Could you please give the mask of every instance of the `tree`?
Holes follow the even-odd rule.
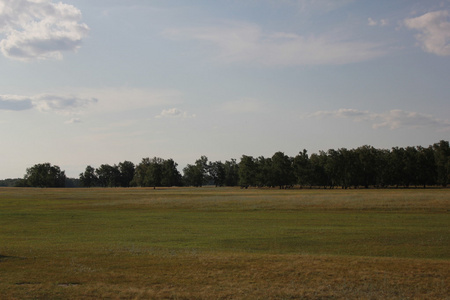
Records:
[[[294,157],[293,164],[293,171],[297,182],[301,187],[310,183],[311,181],[311,167],[306,148],[304,150]]]
[[[130,187],[132,181],[134,177],[135,170],[135,166],[132,162],[128,161],[124,161],[124,162],[119,163],[118,167],[120,174],[120,186],[125,187]]]
[[[437,170],[435,160],[434,151],[431,145],[429,148],[418,147],[418,153],[417,162],[419,171],[417,175],[417,184],[422,185],[424,189],[428,185],[432,185],[436,184],[436,178]]]
[[[418,152],[416,148],[412,147],[408,146],[410,147],[406,147],[404,155],[405,164],[404,166],[405,186],[408,187],[413,184],[417,184],[418,172],[422,171],[418,169]]]
[[[65,187],[68,188],[77,188],[81,186],[80,183],[80,182],[79,178],[70,178],[66,177],[65,183]]]
[[[255,186],[256,184],[256,180],[257,171],[256,167],[257,167],[255,160],[252,156],[249,156],[243,155],[239,163],[239,184],[242,186]]]
[[[98,178],[99,184],[103,187],[115,187],[120,186],[120,172],[118,166],[114,165],[115,166],[111,166],[107,164],[103,164],[98,168],[96,170],[96,174]]]
[[[59,167],[55,165],[53,166],[49,163],[44,163],[42,164],[37,164],[32,167],[27,169],[27,173],[24,177],[24,182],[27,186],[38,187],[64,187],[66,178],[64,171],[61,171]]]
[[[254,168],[255,177],[254,180],[254,185],[261,187],[266,186],[272,187],[277,185],[277,182],[275,181],[274,174],[272,167],[272,159],[270,158],[266,158],[263,156],[261,156],[254,160],[255,163]]]
[[[195,165],[198,169],[198,170],[201,175],[201,182],[203,186],[203,184],[207,184],[209,183],[211,179],[209,175],[209,166],[208,159],[207,157],[203,155],[197,161],[196,159]]]
[[[167,159],[169,160],[164,160],[162,164],[162,173],[161,186],[169,187],[174,186],[180,186],[181,184],[181,175],[178,170],[177,167],[178,165],[171,159]]]
[[[144,158],[142,159],[141,163],[136,166],[133,180],[132,184],[136,186],[147,187],[154,187],[154,188],[162,186],[170,187],[171,186],[181,186],[181,176],[177,168],[177,164],[171,159],[167,160],[157,157],[152,158],[154,159]]]
[[[343,165],[342,156],[339,151],[337,151],[333,149],[329,149],[327,153],[323,153],[323,163],[324,169],[329,179],[329,182],[330,188],[334,187],[335,185],[339,185],[341,184],[341,180],[343,176]]]
[[[154,157],[150,162],[147,168],[145,175],[145,186],[152,187],[156,188],[161,186],[162,174],[163,173],[162,168],[163,160],[162,158]]]
[[[275,186],[279,186],[280,190],[284,186],[289,186],[293,184],[295,180],[293,169],[293,159],[282,152],[276,152],[271,159],[272,164],[271,168],[272,172],[272,183],[271,185]]]
[[[183,169],[183,179],[184,185],[189,186],[201,187],[203,183],[203,175],[201,170],[197,165],[193,165],[189,164]]]
[[[406,185],[407,174],[405,174],[406,165],[405,152],[404,148],[393,147],[391,151],[389,157],[388,165],[389,173],[389,184],[397,186],[402,185]]]
[[[331,185],[331,182],[325,168],[328,158],[325,152],[321,151],[320,150],[319,154],[312,154],[310,158],[311,168],[312,172],[311,177],[311,185],[322,186],[326,188],[327,185]]]
[[[346,189],[353,185],[355,188],[358,184],[358,177],[359,179],[358,172],[362,171],[358,166],[358,161],[357,154],[355,150],[348,150],[345,148],[341,148],[338,150],[339,156],[339,162],[340,174],[341,178],[340,179],[340,185]]]
[[[13,178],[15,179],[9,178],[8,179],[0,180],[0,186],[3,187],[19,187],[17,186],[21,183],[19,182],[23,182],[23,179],[19,178]]]
[[[188,164],[183,170],[184,175],[183,176],[183,180],[185,185],[199,187],[203,186],[205,184],[209,183],[210,179],[209,174],[209,169],[208,158],[205,156],[201,156],[200,159],[196,160],[195,164],[193,165]]]
[[[387,149],[380,149],[382,150],[377,150],[376,169],[376,185],[379,187],[385,187],[389,184],[390,172],[389,162],[390,158],[390,151]]]
[[[231,159],[231,161],[225,161],[224,165],[224,169],[225,175],[224,184],[227,186],[237,186],[239,183],[239,167],[235,159]]]
[[[359,182],[367,189],[370,185],[376,185],[377,170],[377,166],[379,166],[379,162],[377,160],[377,153],[376,149],[370,146],[366,145],[360,147],[355,150],[357,162],[357,169],[358,173],[357,177]]]
[[[439,143],[434,143],[433,147],[435,155],[435,159],[437,175],[437,183],[445,187],[450,181],[450,147],[448,141],[441,140]]]
[[[146,180],[147,174],[147,169],[149,168],[150,164],[150,159],[148,158],[143,158],[140,164],[138,164],[135,168],[135,173],[131,184],[134,186],[138,186],[143,187],[147,186]]]
[[[225,177],[226,173],[225,172],[225,168],[224,164],[220,161],[215,161],[217,162],[209,162],[208,169],[210,178],[211,178],[215,186],[220,186],[224,185],[225,181]]]
[[[138,186],[145,187],[153,187],[155,188],[161,186],[162,174],[162,169],[163,159],[155,157],[153,159],[147,158],[143,158],[141,163],[135,168],[135,175],[133,179],[133,184]]]
[[[80,177],[79,175],[81,186],[86,187],[90,187],[94,186],[98,184],[98,178],[95,172],[95,170],[92,166],[88,165],[84,173],[80,173]]]

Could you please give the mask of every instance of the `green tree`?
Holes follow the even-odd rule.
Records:
[[[210,182],[208,158],[206,156],[202,156],[197,160],[194,165],[188,164],[183,170],[183,180],[186,185],[191,186],[200,187]]]
[[[234,158],[229,161],[225,161],[224,165],[224,169],[225,175],[224,184],[227,186],[235,186],[239,185],[239,166]]]
[[[390,161],[390,151],[387,149],[381,149],[377,150],[376,169],[376,183],[377,187],[385,187],[389,184],[390,172],[389,159]]]
[[[225,182],[225,177],[226,175],[225,170],[225,166],[221,161],[218,161],[214,162],[209,162],[208,169],[209,176],[213,182],[216,187],[219,186],[223,186]]]
[[[405,148],[404,158],[405,162],[404,167],[404,174],[405,178],[404,179],[404,184],[407,188],[411,185],[416,185],[417,183],[418,174],[421,170],[418,169],[418,152],[416,148],[414,147],[409,146]]]
[[[147,170],[150,164],[150,159],[148,158],[143,158],[141,162],[135,168],[135,173],[131,184],[134,186],[138,186],[143,187],[147,186],[146,183],[146,176]]]
[[[37,164],[32,167],[27,169],[26,175],[24,177],[24,182],[27,186],[36,187],[64,187],[66,178],[64,171],[61,171],[59,167],[55,165],[52,166],[50,163],[44,163],[42,164]]]
[[[371,185],[375,185],[377,176],[377,166],[379,166],[377,159],[377,150],[371,146],[366,145],[358,148],[355,151],[357,162],[357,177],[360,184],[367,188]]]
[[[272,159],[270,158],[266,158],[263,156],[261,156],[256,159],[255,160],[255,167],[254,172],[255,174],[254,185],[261,187],[265,186],[274,187],[272,186],[277,186],[277,183],[274,177],[275,175],[272,165]]]
[[[349,150],[345,148],[340,148],[338,151],[339,155],[339,159],[340,163],[339,162],[340,174],[341,178],[340,179],[340,185],[346,189],[353,185],[354,186],[358,186],[358,177],[359,179],[358,173],[360,170],[358,167],[358,162],[357,155],[355,150]]]
[[[129,161],[125,161],[120,163],[119,162],[118,169],[120,173],[120,186],[125,187],[130,187],[132,181],[134,177],[135,169],[135,164]]]
[[[242,186],[256,186],[257,166],[255,159],[251,156],[243,155],[239,163],[239,184]]]
[[[319,154],[312,154],[310,158],[311,168],[312,172],[311,175],[311,187],[312,185],[319,186],[323,186],[325,189],[327,185],[331,185],[331,181],[325,169],[325,167],[327,164],[328,158],[327,154],[323,151],[319,151]]]
[[[0,186],[3,187],[17,187],[20,182],[23,182],[23,179],[19,178],[13,178],[15,179],[7,178],[9,179],[0,180]]]
[[[189,164],[183,169],[183,179],[184,185],[189,186],[201,187],[203,184],[203,175],[201,170],[197,165],[193,165]]]
[[[329,149],[327,153],[323,153],[322,157],[324,165],[323,166],[329,180],[329,184],[331,188],[337,185],[341,185],[341,181],[343,177],[343,168],[344,162],[342,156],[340,152],[333,149]]]
[[[178,170],[177,167],[178,165],[171,159],[167,159],[169,160],[164,160],[162,164],[162,173],[161,186],[169,187],[174,186],[180,186],[181,184],[181,175]]]
[[[304,150],[294,157],[293,164],[293,170],[296,180],[296,181],[301,187],[305,185],[307,185],[311,183],[311,167],[306,148]]]
[[[271,164],[272,181],[271,185],[280,187],[280,189],[286,186],[292,185],[295,181],[293,165],[293,159],[282,152],[277,152],[271,157],[272,166]]]
[[[202,185],[210,183],[211,179],[209,175],[209,166],[208,159],[207,157],[203,155],[197,160],[196,160],[195,164],[201,174],[202,184]]]
[[[98,183],[98,178],[95,172],[95,170],[92,166],[88,165],[83,173],[80,173],[80,177],[79,175],[81,186],[85,187],[89,187],[96,186]]]
[[[406,167],[405,148],[393,147],[390,152],[388,164],[389,174],[389,184],[392,185],[398,186],[402,185],[406,185],[407,174],[405,174]]]
[[[79,178],[70,178],[66,177],[65,183],[65,187],[68,188],[76,188],[81,187],[80,181]]]
[[[441,140],[439,143],[435,143],[433,146],[435,157],[436,168],[437,176],[437,183],[441,186],[446,187],[450,181],[450,147],[448,141]]]
[[[133,179],[132,184],[136,186],[149,187],[154,187],[154,188],[162,186],[168,187],[173,186],[181,186],[181,176],[177,168],[177,164],[171,159],[165,160],[161,158],[155,157],[153,159],[145,158],[142,159],[141,163],[136,166],[135,170],[135,174]]]
[[[152,187],[156,188],[161,186],[161,183],[163,175],[163,161],[165,161],[161,158],[155,157],[150,161],[150,163],[147,168],[145,176],[145,186]]]
[[[103,164],[98,168],[96,170],[96,174],[98,178],[99,184],[103,187],[116,187],[120,186],[120,173],[119,169],[117,165],[112,166],[108,164]]]
[[[418,147],[417,159],[418,169],[419,171],[417,175],[417,184],[422,185],[424,189],[428,185],[435,185],[436,183],[437,168],[436,166],[434,152],[432,145],[426,148],[422,147]]]

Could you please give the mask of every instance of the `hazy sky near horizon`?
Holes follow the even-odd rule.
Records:
[[[77,177],[87,165],[114,164],[127,160],[138,163],[145,157],[173,158],[182,168],[205,154],[211,161],[238,159],[244,154],[269,157],[279,150],[292,157],[305,148],[310,154],[323,150],[371,145],[380,148],[428,145],[450,138],[450,0],[423,1],[405,0],[230,0],[226,1],[124,0],[0,0],[0,123],[1,129],[0,178],[22,177],[27,168],[37,163],[49,162],[59,166],[71,177]]]

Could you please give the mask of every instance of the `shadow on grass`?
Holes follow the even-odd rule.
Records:
[[[10,256],[0,255],[0,262],[8,260],[16,259],[21,260],[25,259],[27,258],[21,257]]]

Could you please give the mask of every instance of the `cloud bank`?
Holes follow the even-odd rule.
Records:
[[[0,0],[0,32],[4,37],[0,42],[0,50],[3,55],[11,59],[26,61],[37,59],[41,60],[46,59],[61,59],[64,51],[76,51],[80,46],[83,38],[87,36],[89,28],[86,24],[80,22],[81,18],[81,14],[80,10],[73,6],[60,2],[54,3],[49,0]]]
[[[171,108],[169,109],[164,109],[160,114],[155,117],[158,118],[184,118],[182,119],[189,118],[194,118],[197,116],[194,114],[190,114],[177,108]]]
[[[446,56],[450,55],[450,23],[449,19],[450,13],[446,9],[441,11],[430,12],[415,18],[406,19],[404,23],[407,28],[416,30],[420,32],[415,36],[424,51],[442,56]]]
[[[378,21],[373,19],[369,17],[368,20],[368,25],[371,26],[387,26],[389,23],[389,21],[385,19],[382,19]]]
[[[367,111],[362,111],[354,109],[341,109],[333,111],[318,111],[308,116],[311,117],[317,117],[321,118],[326,117],[334,117],[351,119],[357,122],[364,121],[372,123],[372,128],[376,129],[384,127],[390,128],[391,130],[402,128],[432,128],[440,130],[450,130],[450,121],[438,119],[431,115],[415,112],[399,110],[392,110],[382,113],[374,113]]]
[[[213,45],[217,50],[216,59],[221,62],[230,63],[250,63],[269,66],[316,65],[333,64],[335,65],[353,63],[368,60],[384,54],[378,45],[374,43],[344,39],[330,35],[312,36],[303,36],[289,32],[265,32],[258,26],[252,23],[236,22],[229,22],[220,26],[188,28],[178,28],[168,29],[163,33],[165,37],[178,41],[187,40],[195,40],[203,42],[207,45]]]
[[[19,96],[13,95],[0,95],[0,110],[20,111],[32,109],[33,107],[33,103],[31,99],[26,97]]]
[[[26,110],[35,109],[41,112],[48,112],[67,113],[76,112],[89,105],[99,101],[95,98],[90,98],[90,99],[49,94],[42,94],[44,95],[31,96],[31,97],[16,95],[0,95],[0,110],[21,111]]]

